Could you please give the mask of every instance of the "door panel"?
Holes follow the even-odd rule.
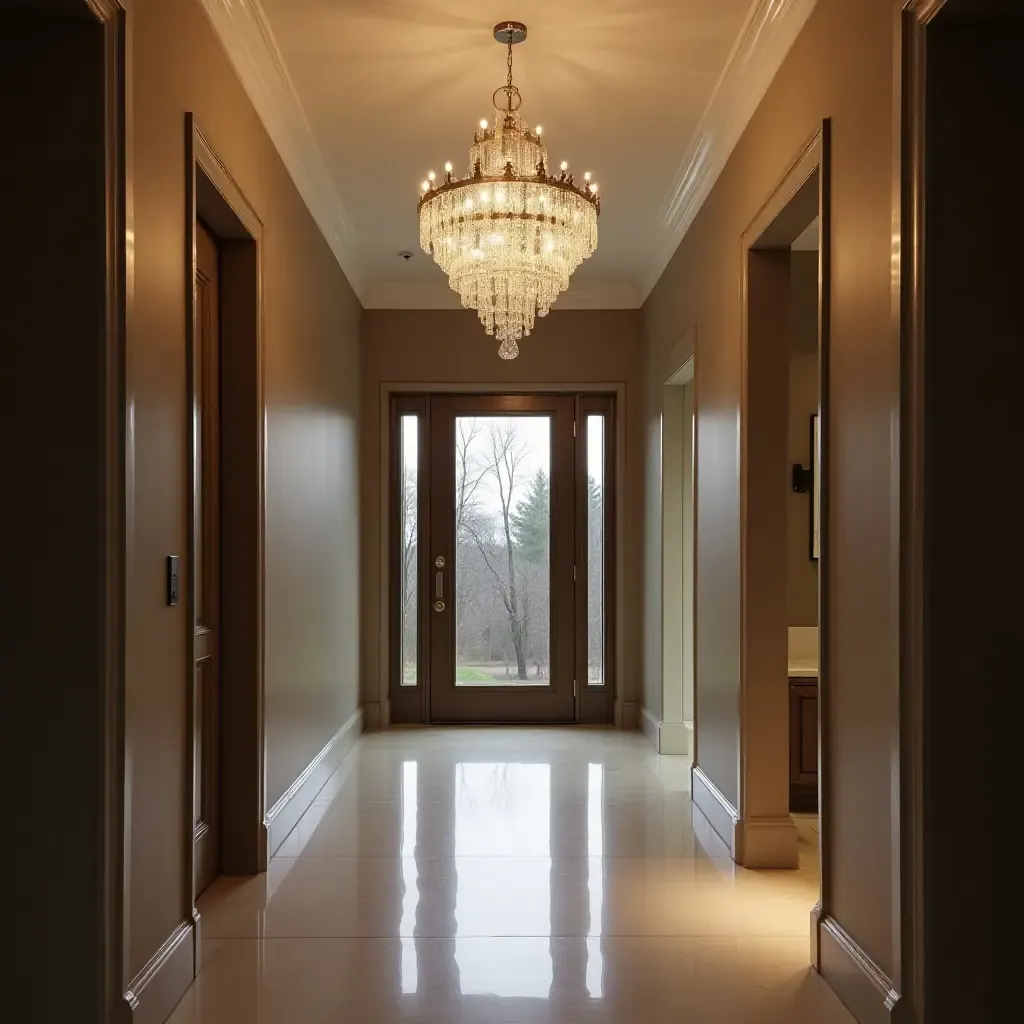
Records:
[[[193,798],[195,886],[198,895],[219,873],[220,707],[220,483],[219,460],[220,441],[219,262],[216,240],[201,224],[196,224],[196,317],[193,358],[194,467],[193,548],[194,618],[194,675],[195,697],[193,716],[195,769]]]
[[[574,399],[570,396],[433,396],[429,402],[430,508],[428,561],[430,717],[435,722],[553,722],[574,720]]]

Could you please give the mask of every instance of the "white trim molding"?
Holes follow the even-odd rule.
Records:
[[[655,286],[713,187],[733,150],[815,5],[816,0],[755,0],[734,45],[660,211],[660,225],[668,237],[664,247],[651,267],[641,294],[642,301],[646,299]]]
[[[320,229],[356,295],[363,303],[365,292],[356,264],[356,235],[315,138],[314,134],[259,0],[199,0],[261,121],[312,216]]]
[[[834,918],[826,914],[812,915],[812,925],[816,926],[820,960],[819,971],[857,1020],[863,1024],[908,1024],[913,1019],[908,1002],[894,989],[893,984],[883,971]]]
[[[644,735],[659,754],[668,755],[684,755],[690,753],[692,746],[692,722],[665,723],[644,706],[642,709],[641,724]]]
[[[648,270],[644,286],[639,292],[629,281],[611,281],[572,289],[559,303],[561,309],[638,308],[651,292],[722,171],[732,151],[817,0],[754,0],[661,207],[658,221],[666,240]],[[199,0],[259,116],[302,197],[364,308],[448,308],[436,289],[424,290],[422,282],[383,281],[368,288],[357,269],[357,238],[259,0]]]
[[[170,1015],[196,976],[197,933],[195,920],[183,920],[172,932],[129,985],[124,993],[118,1019],[126,1024],[162,1024]]]
[[[311,805],[330,777],[356,744],[363,729],[364,708],[359,707],[328,742],[268,812],[264,820],[268,852],[271,858],[299,820]]]
[[[691,768],[691,785],[692,799],[714,830],[727,846],[733,859],[738,861],[737,851],[741,842],[739,813],[697,764]]]

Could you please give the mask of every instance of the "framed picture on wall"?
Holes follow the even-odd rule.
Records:
[[[818,414],[813,414],[811,418],[810,426],[812,470],[813,477],[812,484],[810,526],[810,556],[812,560],[819,560],[820,514],[821,449],[819,419]]]

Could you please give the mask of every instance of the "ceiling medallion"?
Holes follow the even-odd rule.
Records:
[[[536,316],[545,316],[579,264],[596,250],[600,204],[597,185],[586,172],[583,183],[577,185],[564,160],[557,175],[548,173],[548,162],[540,125],[531,130],[520,117],[521,96],[512,79],[512,46],[526,39],[526,25],[508,20],[494,27],[494,38],[507,46],[507,83],[492,94],[496,117],[492,128],[482,119],[469,154],[469,172],[465,178],[455,177],[448,162],[441,182],[432,170],[424,181],[418,207],[421,245],[448,276],[451,288],[459,293],[463,307],[476,309],[487,334],[498,338],[500,358],[513,359],[519,354],[518,340],[531,333]]]

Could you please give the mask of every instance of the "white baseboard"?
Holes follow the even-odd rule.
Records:
[[[269,811],[264,820],[267,837],[268,854],[272,857],[313,801],[337,767],[354,746],[363,730],[363,708],[359,707],[351,716]]]
[[[662,722],[660,733],[660,753],[668,755],[684,755],[692,752],[692,724],[687,722],[677,723],[668,723]]]
[[[623,701],[616,699],[614,703],[614,725],[618,728],[625,730],[635,730],[641,728],[641,707],[638,701]]]
[[[656,751],[660,753],[660,740],[661,722],[650,710],[644,707],[641,713],[641,726],[644,734]]]
[[[739,837],[739,813],[698,766],[694,765],[691,770],[691,788],[693,801],[728,848],[731,856],[736,860]]]
[[[817,924],[818,970],[860,1024],[908,1024],[911,1019],[909,1003],[895,991],[891,981],[874,961],[853,939],[833,917],[817,911]]]
[[[378,701],[369,701],[363,703],[362,707],[364,717],[363,721],[364,725],[364,731],[371,732],[381,731],[383,724],[382,703]]]
[[[693,800],[720,838],[725,842],[734,861],[742,866],[753,869],[770,868],[798,868],[797,839],[796,828],[790,817],[744,819],[698,765],[691,768],[691,787]]]
[[[132,1024],[164,1024],[194,979],[196,970],[196,934],[193,920],[187,920],[180,923],[134,979],[123,996],[121,1019]]]
[[[773,868],[786,869],[798,869],[798,839],[795,825],[790,816],[779,818],[763,818],[741,819],[739,823],[737,849],[734,855],[737,862],[746,868],[755,869]]]
[[[688,754],[691,750],[691,739],[692,725],[688,723],[665,723],[644,706],[641,711],[641,727],[646,737],[658,753],[667,755]]]

